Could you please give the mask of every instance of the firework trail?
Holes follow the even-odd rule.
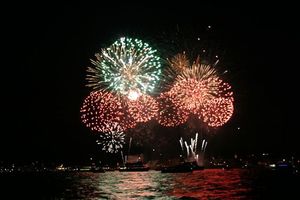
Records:
[[[184,142],[186,147],[187,153],[187,157],[189,157],[189,146],[186,141]]]
[[[202,141],[201,150],[205,149],[204,148],[205,142],[205,140]]]
[[[125,161],[123,153],[123,151],[121,151],[121,155],[123,164],[124,167],[125,165]]]
[[[129,142],[128,155],[130,155],[130,153],[132,142],[132,138],[131,136]]]
[[[188,145],[187,141],[183,141],[182,137],[179,141],[180,143],[181,144],[185,144],[187,155],[186,159],[190,162],[192,162],[196,161],[196,162],[199,166],[203,166],[204,160],[204,156],[207,144],[207,142],[204,138],[202,141],[202,144],[200,149],[200,153],[198,150],[198,145],[197,147],[198,141],[198,133],[196,133],[195,138],[196,139],[192,138],[190,140],[190,145]],[[184,147],[183,146],[183,145],[180,146]]]
[[[183,153],[184,151],[183,142],[183,138],[181,136],[180,140],[179,140],[182,151]]]

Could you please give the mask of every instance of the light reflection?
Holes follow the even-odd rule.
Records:
[[[232,199],[237,198],[239,199],[247,197],[251,194],[251,186],[245,177],[241,178],[245,172],[245,171],[238,169],[229,170],[215,169],[207,169],[199,171],[195,171],[192,173],[162,173],[159,171],[137,172],[122,172],[116,171],[101,173],[79,173],[77,178],[72,177],[75,181],[68,190],[72,196],[68,196],[66,197],[79,198],[88,198],[125,199],[176,199],[186,197],[205,199]]]

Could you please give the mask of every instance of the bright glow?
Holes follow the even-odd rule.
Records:
[[[128,98],[131,100],[135,101],[136,100],[140,97],[141,94],[139,92],[132,90],[130,90],[128,94]]]

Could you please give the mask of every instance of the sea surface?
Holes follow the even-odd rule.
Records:
[[[291,174],[280,174],[268,171],[260,171],[245,169],[231,169],[227,170],[221,169],[206,169],[189,173],[162,173],[159,171],[137,172],[123,172],[115,171],[102,173],[82,172],[56,172],[24,173],[0,175],[0,181],[1,185],[0,194],[0,199],[94,199],[176,199],[276,199],[280,198],[289,199],[299,199],[300,187],[299,177]]]

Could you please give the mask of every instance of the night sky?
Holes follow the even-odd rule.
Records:
[[[87,159],[97,151],[95,140],[88,129],[81,123],[79,110],[84,98],[90,93],[90,88],[85,87],[86,68],[91,64],[89,60],[101,48],[109,45],[120,36],[132,36],[149,42],[163,52],[167,50],[163,48],[168,39],[164,34],[176,37],[176,31],[185,32],[184,39],[188,42],[199,36],[204,39],[202,43],[194,45],[203,45],[221,55],[220,67],[229,71],[226,77],[233,87],[235,98],[235,113],[231,120],[211,137],[208,146],[208,152],[212,154],[227,155],[235,153],[254,153],[264,151],[278,153],[300,153],[299,142],[300,137],[297,128],[298,101],[296,96],[298,91],[296,87],[298,78],[297,70],[298,66],[299,36],[297,32],[296,14],[289,6],[276,5],[272,7],[255,5],[237,6],[188,5],[175,7],[156,6],[118,5],[114,6],[94,5],[69,5],[21,5],[9,7],[10,12],[4,17],[2,50],[4,54],[1,70],[2,84],[2,123],[0,145],[0,160],[67,160],[78,161]],[[172,136],[171,132],[178,135],[176,129],[168,130],[153,124],[155,136],[159,137],[165,134]],[[179,143],[169,143],[169,149],[179,149]],[[169,54],[183,50],[170,47]],[[145,139],[144,151],[150,148]],[[184,44],[177,44],[183,48]],[[206,29],[211,26],[211,30]]]

